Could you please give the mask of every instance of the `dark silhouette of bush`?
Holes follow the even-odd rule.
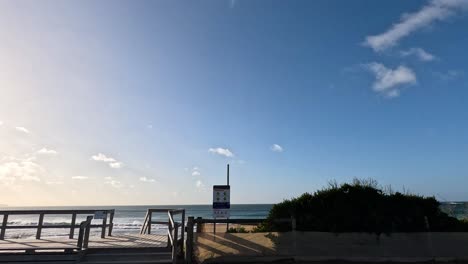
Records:
[[[449,216],[440,210],[438,201],[433,197],[425,197],[407,193],[393,192],[390,187],[385,191],[380,188],[375,180],[361,180],[355,179],[352,183],[338,184],[333,182],[327,187],[312,194],[306,193],[296,198],[284,201],[273,206],[266,221],[257,227],[256,231],[284,231],[291,230],[291,224],[276,220],[292,217],[296,218],[297,230],[306,231],[339,232],[365,232],[378,234],[396,232],[411,232],[440,231],[448,232],[461,231],[468,231],[468,223]]]

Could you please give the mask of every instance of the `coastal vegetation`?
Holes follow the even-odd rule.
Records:
[[[433,197],[426,197],[406,192],[395,192],[389,187],[381,187],[375,180],[369,179],[363,180],[355,179],[350,183],[339,184],[333,181],[326,187],[313,193],[306,193],[296,198],[290,199],[274,205],[270,211],[266,221],[258,226],[255,231],[259,232],[274,231],[286,231],[291,230],[291,223],[277,220],[294,217],[296,221],[296,229],[301,231],[342,232],[364,232],[380,234],[384,233],[388,234],[394,232],[424,232],[428,231],[437,232],[468,232],[468,221],[455,218],[441,211],[439,202]]]
[[[227,230],[227,233],[247,233],[250,232],[245,229],[245,227],[241,226],[240,226],[236,227],[232,227]]]

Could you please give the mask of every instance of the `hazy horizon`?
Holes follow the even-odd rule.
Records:
[[[124,204],[211,204],[213,185],[226,183],[226,164],[231,164],[231,202],[239,204],[271,204],[322,188],[330,181],[348,182],[355,178],[373,178],[381,184],[446,201],[468,201],[468,88],[466,52],[468,45],[468,0],[364,1],[250,1],[246,0],[168,1],[107,1],[7,0],[0,3],[0,205],[21,206]]]

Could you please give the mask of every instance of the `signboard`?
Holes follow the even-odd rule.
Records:
[[[230,200],[230,186],[228,185],[214,185],[213,188],[213,217],[216,218],[229,218]]]
[[[225,219],[230,217],[230,210],[228,209],[213,209],[213,218],[218,219]]]
[[[96,211],[95,210],[93,219],[104,219],[106,216],[106,212],[104,211]]]

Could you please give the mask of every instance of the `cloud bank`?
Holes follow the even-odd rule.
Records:
[[[43,148],[38,151],[37,152],[38,154],[51,155],[56,155],[59,153],[55,150],[44,148]]]
[[[435,60],[437,58],[432,54],[428,53],[428,52],[421,48],[411,48],[411,49],[403,51],[400,52],[400,53],[403,57],[414,56],[415,56],[421,61],[427,62]]]
[[[208,151],[212,153],[227,157],[233,157],[234,155],[230,150],[226,148],[222,148],[218,147],[219,148],[210,148]]]
[[[375,80],[373,86],[373,90],[377,92],[385,95],[389,97],[395,97],[399,96],[400,92],[399,87],[403,85],[412,85],[416,84],[417,80],[416,76],[413,70],[405,66],[401,65],[394,69],[387,68],[387,67],[380,63],[373,62],[367,65],[367,69],[374,74]]]
[[[16,130],[23,133],[30,134],[30,131],[24,127],[15,127]]]
[[[403,15],[398,23],[394,24],[386,31],[377,35],[367,36],[363,44],[370,47],[376,52],[380,52],[397,45],[400,40],[419,30],[428,26],[437,21],[442,21],[457,14],[460,11],[468,10],[468,0],[433,0],[416,12]]]
[[[277,144],[273,144],[270,148],[273,152],[283,152],[283,147],[281,147],[281,146]]]
[[[119,169],[123,167],[123,163],[118,161],[115,159],[111,157],[109,157],[101,153],[96,154],[98,155],[93,155],[91,158],[92,160],[100,162],[108,163],[109,167],[115,169]]]

